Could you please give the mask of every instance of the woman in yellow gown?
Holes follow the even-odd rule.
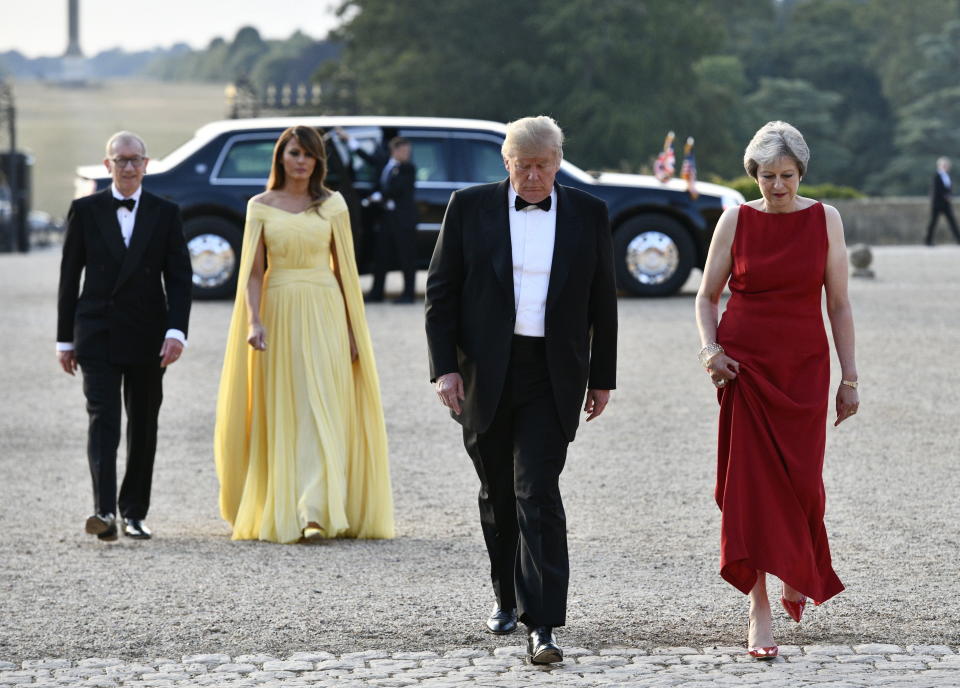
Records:
[[[222,516],[233,526],[233,540],[254,539],[285,543],[328,537],[393,538],[393,506],[387,455],[387,443],[378,380],[353,250],[348,211],[342,196],[325,188],[326,161],[322,139],[315,129],[298,125],[285,130],[276,143],[267,191],[249,200],[237,290],[220,383],[214,444]]]

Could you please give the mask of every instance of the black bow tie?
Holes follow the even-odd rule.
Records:
[[[132,212],[136,205],[136,200],[132,198],[122,199],[118,199],[114,197],[113,200],[113,206],[114,210],[124,207]]]
[[[529,206],[535,206],[545,211],[549,211],[552,203],[552,198],[549,196],[538,203],[532,203],[527,201],[518,195],[515,204],[515,209],[519,211]]]

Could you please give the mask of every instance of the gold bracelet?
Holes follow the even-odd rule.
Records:
[[[704,368],[708,367],[710,362],[714,356],[720,353],[724,353],[724,348],[718,343],[714,342],[707,345],[701,349],[698,355],[699,361]]]
[[[856,390],[858,387],[858,380],[841,380],[841,384],[852,388]]]

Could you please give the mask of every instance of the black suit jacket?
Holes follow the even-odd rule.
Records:
[[[417,210],[415,200],[415,190],[416,170],[414,165],[409,162],[403,162],[395,165],[391,170],[382,191],[385,199],[394,201],[394,209],[386,211],[385,216],[394,228],[400,230],[412,230],[416,228],[417,218]]]
[[[931,192],[933,208],[942,210],[951,205],[951,188],[945,185],[938,171],[934,175],[932,181],[932,192]]]
[[[187,333],[191,301],[192,269],[177,205],[144,190],[141,195],[130,246],[125,248],[109,188],[93,195],[75,200],[69,211],[64,241],[59,287],[57,341],[73,341],[78,360],[102,360],[119,365],[135,365],[159,362],[159,353],[167,329],[174,328]],[[79,287],[81,272],[84,276],[82,292]]]
[[[506,379],[515,321],[512,253],[507,202],[508,180],[459,190],[452,195],[429,268],[426,292],[426,324],[432,381],[449,372],[459,372],[463,378],[466,398],[456,419],[471,431],[484,432],[492,422]],[[557,213],[555,243],[545,312],[545,343],[547,363],[558,414],[568,440],[573,441],[586,388],[615,389],[617,312],[612,244],[606,203],[582,191],[557,185]]]

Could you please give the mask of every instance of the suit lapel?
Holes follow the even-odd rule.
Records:
[[[123,283],[134,271],[142,258],[156,224],[156,198],[144,191],[141,195],[136,213],[135,221],[130,243],[126,251],[117,280],[114,286],[115,293]]]
[[[95,205],[96,221],[97,226],[102,235],[110,254],[120,263],[124,262],[127,251],[123,241],[117,214],[112,202],[113,198],[111,190],[108,188],[100,193],[100,197]]]
[[[491,256],[494,270],[509,298],[511,305],[514,301],[513,266],[512,247],[507,202],[508,197],[507,190],[508,180],[504,180],[494,188],[487,198],[484,206],[485,220],[483,224],[491,250]]]
[[[580,236],[580,225],[576,210],[572,205],[570,196],[562,185],[557,184],[555,188],[557,193],[557,208],[554,250],[547,296],[546,306],[548,310],[558,297],[569,273],[570,265],[575,255]]]

